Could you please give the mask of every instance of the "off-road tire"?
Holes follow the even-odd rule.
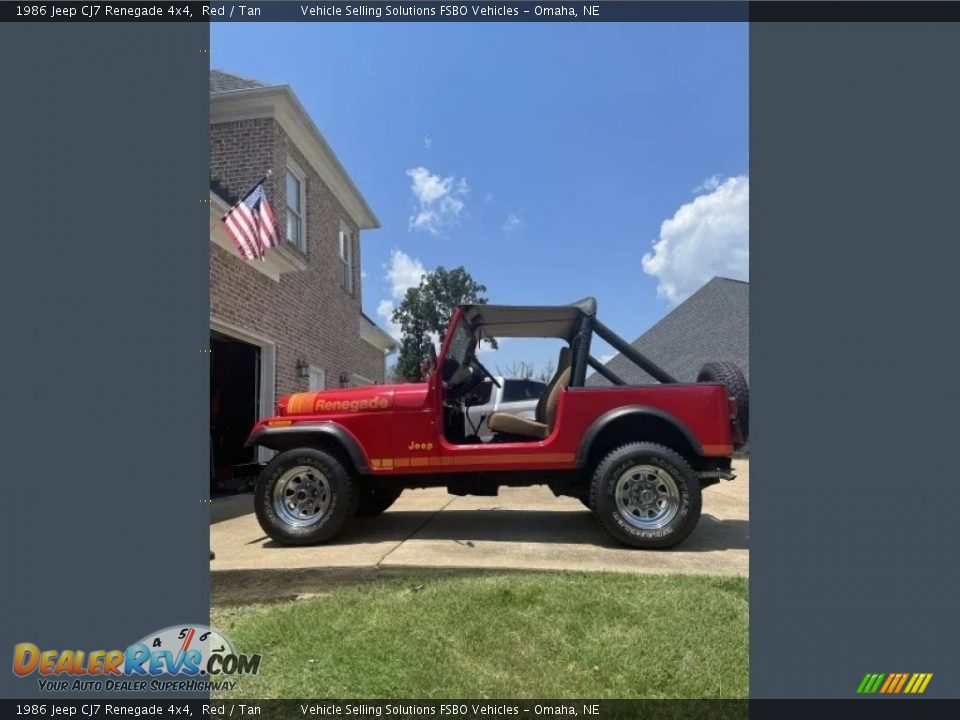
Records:
[[[596,467],[590,484],[590,506],[596,520],[612,538],[623,544],[639,549],[665,549],[676,545],[688,537],[698,522],[702,507],[701,489],[697,475],[687,461],[679,453],[662,445],[651,443],[631,443],[616,448],[604,457]],[[634,525],[627,521],[618,505],[615,493],[618,481],[628,470],[641,466],[653,467],[669,476],[677,490],[676,513],[662,528],[646,529]]]
[[[749,437],[749,389],[744,375],[736,364],[727,361],[707,362],[698,373],[697,382],[717,382],[726,386],[729,394],[736,400],[738,409],[737,424],[745,444]]]
[[[356,514],[359,517],[374,517],[380,515],[393,505],[402,493],[402,488],[378,488],[362,487],[359,491],[359,496]]]
[[[285,545],[309,545],[327,542],[337,536],[355,515],[359,498],[359,485],[337,458],[323,451],[310,448],[300,448],[286,451],[278,455],[264,468],[255,486],[254,500],[256,516],[263,531],[278,543]],[[301,526],[291,525],[278,515],[274,499],[277,483],[290,471],[301,466],[314,469],[323,475],[329,486],[329,506],[312,524]]]

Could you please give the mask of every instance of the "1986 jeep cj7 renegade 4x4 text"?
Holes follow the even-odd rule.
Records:
[[[336,536],[354,515],[369,516],[384,512],[406,488],[447,487],[451,494],[496,495],[500,486],[547,485],[555,494],[577,497],[592,511],[602,528],[621,543],[640,548],[669,548],[691,534],[701,514],[701,488],[732,477],[731,456],[748,438],[748,389],[740,370],[729,362],[706,363],[695,383],[680,383],[597,320],[595,299],[588,298],[572,305],[544,307],[469,305],[456,309],[438,355],[432,347],[426,382],[297,393],[280,398],[276,416],[262,420],[253,429],[247,442],[280,451],[261,473],[255,489],[255,512],[264,531],[278,543],[295,545],[325,542]],[[465,432],[464,412],[471,403],[471,391],[491,375],[476,356],[480,339],[505,337],[558,338],[564,340],[556,372],[538,403],[535,420],[495,411],[486,420],[494,435],[487,443]],[[660,384],[629,386],[589,354],[594,333],[654,377]],[[588,364],[613,384],[609,386],[584,386]]]

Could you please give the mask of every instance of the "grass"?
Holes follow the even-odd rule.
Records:
[[[212,610],[212,624],[231,638],[240,652],[260,652],[263,658],[258,677],[244,677],[229,697],[266,698],[692,698],[743,697],[747,695],[748,639],[748,584],[739,578],[559,573],[538,573],[376,581],[368,585],[338,589],[323,597],[277,604]]]

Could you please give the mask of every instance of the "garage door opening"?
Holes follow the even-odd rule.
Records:
[[[257,458],[255,448],[243,447],[249,432],[259,417],[261,364],[261,347],[212,331],[210,342],[210,398],[211,492],[235,491],[239,489],[239,479],[235,476],[234,467],[254,462]]]

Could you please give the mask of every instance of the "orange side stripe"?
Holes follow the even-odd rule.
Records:
[[[483,455],[453,456],[423,456],[371,459],[371,464],[374,468],[439,466],[502,465],[514,463],[572,463],[576,456],[572,453],[526,453],[521,454],[490,456]]]
[[[881,693],[887,693],[889,687],[890,687],[896,676],[892,674],[889,675],[879,691]]]
[[[718,455],[729,455],[733,453],[733,446],[729,445],[703,445],[702,450],[705,455],[715,456]]]
[[[515,454],[492,456],[481,455],[461,456],[453,456],[455,465],[492,465],[518,463],[572,462],[575,457],[573,453],[528,453],[524,454]]]
[[[899,693],[907,680],[909,673],[904,673],[900,675],[900,679],[894,692]]]

